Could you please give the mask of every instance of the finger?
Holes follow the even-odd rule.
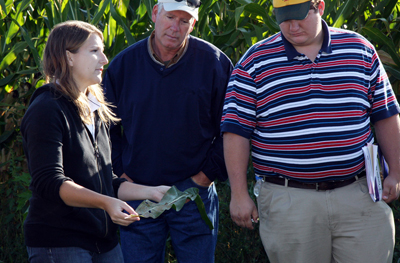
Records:
[[[127,203],[123,202],[122,207],[122,209],[126,211],[129,214],[138,215],[136,211],[129,205]]]
[[[251,217],[247,217],[244,221],[244,227],[249,229],[253,229],[253,227],[254,229],[253,224],[251,220]]]
[[[391,191],[391,187],[387,186],[385,188],[385,185],[383,189],[382,196],[383,200],[388,200],[391,194],[390,195]]]
[[[259,216],[258,212],[256,208],[254,208],[252,212],[252,214],[251,218],[253,223],[258,223],[259,221]]]

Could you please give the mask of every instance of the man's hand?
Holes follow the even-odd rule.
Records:
[[[230,208],[230,212],[232,220],[240,227],[244,227],[250,229],[254,229],[253,224],[258,222],[259,215],[256,207],[253,201],[247,193],[243,196],[237,196],[232,193],[231,197]]]
[[[379,146],[381,149],[384,157],[388,164],[389,168],[389,173],[388,177],[384,180],[383,185],[382,199],[388,204],[399,197],[400,167],[400,120],[397,114],[388,118],[378,121],[374,124],[375,132]]]
[[[390,171],[388,177],[386,177],[383,183],[383,187],[382,198],[386,203],[389,203],[399,198],[400,190],[400,182],[395,178],[399,178],[390,174]]]
[[[205,187],[209,187],[213,182],[209,180],[209,179],[201,170],[199,173],[191,177],[192,179],[197,185]]]
[[[162,186],[159,186],[151,187],[152,197],[148,199],[155,201],[156,202],[160,202],[163,197],[167,191],[172,187],[168,186],[160,185]]]

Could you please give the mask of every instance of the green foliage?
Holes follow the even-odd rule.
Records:
[[[0,241],[0,262],[26,262],[26,255],[22,233],[22,222],[28,206],[27,201],[30,195],[28,188],[29,180],[28,171],[23,153],[19,125],[32,92],[44,82],[40,69],[40,61],[49,31],[55,24],[68,20],[83,20],[98,26],[103,32],[105,40],[105,53],[111,62],[113,57],[128,46],[149,36],[153,28],[151,17],[151,9],[156,0],[148,0],[0,0],[0,187],[0,223],[2,227],[2,237]],[[239,60],[251,45],[279,31],[279,27],[274,20],[270,0],[202,0],[199,17],[192,34],[213,43],[229,56],[234,64]],[[389,79],[397,95],[400,95],[400,2],[396,0],[325,0],[326,5],[324,17],[328,24],[355,31],[363,35],[373,43],[388,73]],[[229,210],[230,191],[228,183],[217,182],[217,186],[220,197],[220,225],[216,256],[216,262],[266,262],[266,257],[257,232],[238,228],[230,219]],[[400,227],[400,210],[398,200],[392,204],[396,222],[396,228]],[[396,238],[395,263],[400,257],[400,239]],[[166,262],[174,262],[174,255],[169,244],[167,252]],[[253,182],[251,174],[249,180],[249,188]]]

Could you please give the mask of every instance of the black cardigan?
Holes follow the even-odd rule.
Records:
[[[82,186],[105,195],[114,196],[120,184],[125,179],[120,179],[112,173],[109,133],[108,126],[97,117],[95,123],[96,130],[94,139],[84,123],[80,119],[76,107],[71,100],[59,93],[50,85],[45,85],[35,91],[31,99],[29,107],[22,121],[21,127],[24,149],[28,162],[29,169],[32,179],[30,186],[32,193],[28,215],[24,223],[24,232],[26,245],[32,247],[66,247],[75,246],[99,253],[109,251],[117,245],[118,241],[116,231],[117,227],[112,222],[109,216],[104,210],[98,209],[72,207],[65,204],[60,197],[59,190],[62,183],[67,180],[73,181]]]

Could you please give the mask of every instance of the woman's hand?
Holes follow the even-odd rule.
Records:
[[[97,208],[105,210],[109,215],[114,223],[124,226],[126,226],[136,221],[140,220],[133,208],[131,207],[125,202],[121,200],[95,192],[89,189],[83,187],[71,181],[65,181],[60,188],[60,197],[67,205],[77,207]],[[124,184],[133,184],[127,182]],[[132,217],[131,215],[135,215],[137,217]],[[122,212],[124,211],[128,213]]]
[[[131,207],[125,202],[121,200],[114,198],[109,198],[109,200],[107,200],[106,205],[104,209],[109,215],[114,223],[119,225],[126,226],[136,221],[139,221],[140,219],[138,215],[132,207]],[[128,213],[126,213],[122,211],[126,211]]]

